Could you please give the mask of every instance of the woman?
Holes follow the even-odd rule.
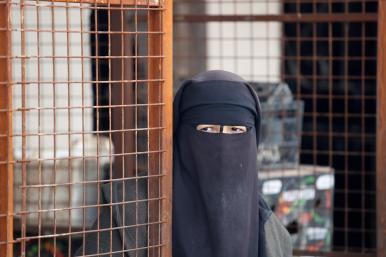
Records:
[[[288,233],[273,214],[258,193],[257,160],[257,148],[259,139],[261,112],[258,98],[250,86],[240,76],[224,71],[210,71],[201,74],[183,84],[177,93],[174,101],[173,198],[173,257],[283,257],[292,256],[291,240]],[[147,198],[147,181],[143,179],[136,183],[132,180],[116,181],[102,186],[102,194],[105,205],[101,210],[98,222],[92,228],[99,228],[102,232],[87,233],[83,247],[75,255],[122,256],[123,251],[127,257],[147,257],[147,228],[136,224],[145,224],[147,220],[147,201],[137,203],[129,201]],[[130,202],[122,205],[122,201]]]
[[[174,102],[174,125],[173,212],[173,257],[241,257],[292,256],[291,239],[288,233],[272,213],[262,199],[259,199],[257,170],[257,150],[259,139],[261,112],[258,98],[252,88],[240,76],[224,71],[211,71],[203,73],[184,83],[177,93]]]

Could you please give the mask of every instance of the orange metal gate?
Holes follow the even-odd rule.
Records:
[[[171,256],[170,237],[171,232],[172,100],[172,0],[65,1],[6,1],[0,2],[0,70],[0,256],[73,256],[77,249],[82,247],[90,233],[101,233],[107,231],[134,229],[136,236],[142,228],[146,233],[146,245],[139,245],[138,239],[130,249],[122,242],[121,248],[93,254],[123,254],[127,252],[147,252],[148,256]],[[114,217],[110,215],[109,228],[100,228],[102,210],[108,210],[112,213],[115,206],[135,208],[135,224],[112,225]],[[125,201],[124,188],[121,201],[105,202],[101,187],[111,188],[120,183],[125,186],[127,181],[134,183],[136,198]],[[147,180],[146,199],[138,198],[138,184]],[[138,217],[138,204],[146,204],[145,217]],[[139,223],[140,218],[145,218],[145,222]]]

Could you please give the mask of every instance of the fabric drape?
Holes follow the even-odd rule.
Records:
[[[223,71],[210,71],[201,74],[191,80],[185,82],[177,93],[174,102],[174,131],[173,210],[173,257],[258,257],[259,226],[257,162],[257,149],[259,140],[260,124],[260,106],[258,98],[250,86],[241,78],[234,74]],[[230,125],[242,125],[248,128],[247,132],[238,134],[208,133],[196,130],[197,124]]]

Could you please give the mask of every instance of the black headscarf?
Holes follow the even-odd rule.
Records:
[[[185,81],[177,93],[174,100],[174,136],[173,207],[173,257],[258,257],[259,220],[258,201],[257,155],[260,126],[260,105],[257,97],[253,90],[243,79],[236,75],[225,71],[211,71],[200,74],[191,80]],[[208,133],[196,130],[196,124],[243,125],[249,128],[247,132],[238,134]]]

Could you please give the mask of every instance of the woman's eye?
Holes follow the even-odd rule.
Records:
[[[201,124],[197,126],[196,129],[203,132],[212,133],[219,133],[220,131],[220,126],[218,125],[205,125]]]
[[[223,131],[223,133],[230,134],[245,133],[247,131],[247,127],[245,126],[224,126]]]

